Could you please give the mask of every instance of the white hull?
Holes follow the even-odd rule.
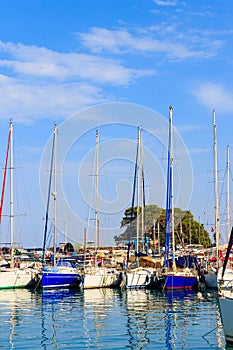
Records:
[[[221,290],[221,295],[219,298],[219,304],[222,322],[224,332],[226,341],[229,344],[233,344],[233,324],[232,320],[233,310],[233,291],[232,289],[230,290]]]
[[[218,273],[218,283],[220,288],[227,288],[231,286],[231,282],[233,281],[233,270],[228,268],[225,270],[223,280],[222,279],[222,267],[220,267]]]
[[[207,288],[217,289],[219,286],[222,287],[227,287],[230,282],[233,281],[233,270],[231,269],[226,269],[224,273],[224,277],[222,281],[222,268],[221,266],[218,270],[218,272],[213,272],[215,271],[210,270],[208,274],[205,275],[205,280]]]
[[[33,285],[33,281],[35,274],[31,269],[5,268],[7,269],[1,269],[0,272],[0,289],[15,288],[22,288],[29,287]]]
[[[144,288],[148,285],[150,284],[151,278],[151,272],[149,269],[141,268],[137,268],[126,272],[123,276],[123,284],[125,288],[129,289],[138,288]]]
[[[111,287],[118,287],[120,284],[121,280],[120,273],[112,269],[96,268],[90,268],[90,270],[86,271],[84,275],[84,279],[83,286],[84,289],[102,288]]]

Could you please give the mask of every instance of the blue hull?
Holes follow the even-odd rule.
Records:
[[[165,275],[165,280],[164,289],[169,290],[192,290],[196,288],[197,286],[198,280],[197,282],[197,277],[193,276],[188,276],[170,275]]]
[[[42,273],[41,280],[41,284],[40,284],[42,289],[47,289],[72,288],[78,288],[80,284],[81,280],[80,275],[78,274],[67,273],[57,272],[43,271]]]

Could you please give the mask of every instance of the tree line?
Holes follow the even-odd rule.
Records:
[[[125,210],[124,215],[121,221],[121,226],[126,228],[124,232],[118,236],[113,237],[116,243],[123,241],[131,241],[136,240],[137,234],[137,216],[139,216],[138,225],[139,237],[140,241],[147,240],[152,248],[159,245],[161,247],[165,245],[166,219],[166,210],[156,205],[146,205],[143,212],[142,207],[129,208]],[[174,208],[174,222],[175,244],[181,246],[189,244],[200,244],[206,247],[211,246],[211,240],[208,233],[204,228],[203,224],[195,220],[193,214],[188,210],[182,210],[178,208]]]

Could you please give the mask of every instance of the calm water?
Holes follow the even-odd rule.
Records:
[[[48,292],[44,293],[25,290],[0,290],[0,348],[9,349],[140,349],[225,349],[225,343],[216,298],[212,297],[204,301],[199,301],[196,294],[170,293],[165,294],[155,291],[126,291],[103,289],[104,290],[64,291]]]

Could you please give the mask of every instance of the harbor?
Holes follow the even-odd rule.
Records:
[[[1,346],[5,349],[52,349],[56,348],[89,349],[183,349],[226,349],[224,336],[216,296],[211,293],[202,302],[198,299],[196,293],[188,292],[170,292],[164,293],[156,291],[104,289],[76,291],[61,290],[53,291],[37,292],[21,289],[15,290],[1,291],[0,296]]]
[[[8,349],[29,347],[47,349],[68,347],[72,348],[113,349],[129,348],[154,349],[231,349],[230,345],[226,344],[219,300],[224,289],[220,282],[218,290],[209,289],[197,273],[197,284],[192,288],[188,285],[177,288],[174,284],[171,288],[162,287],[150,280],[163,275],[164,271],[156,258],[139,259],[139,267],[134,266],[136,261],[131,251],[131,262],[127,269],[123,263],[127,255],[127,251],[111,247],[108,251],[106,246],[104,250],[96,252],[92,250],[84,252],[80,251],[69,255],[58,253],[56,257],[58,261],[71,261],[79,272],[80,279],[78,285],[60,286],[60,280],[56,275],[54,285],[38,284],[38,277],[33,284],[24,287],[0,289],[0,314],[1,324],[5,331],[1,333],[1,343],[4,348]],[[41,279],[42,260],[38,258],[38,251],[34,261],[32,253],[29,261],[24,251],[24,260],[20,262],[23,270],[23,264],[27,264],[27,268],[36,268]],[[117,276],[136,274],[136,283],[122,283],[122,279],[117,283]],[[114,284],[108,284],[106,270],[115,273]],[[202,256],[201,263],[207,258],[202,252],[195,250],[196,256]],[[85,286],[85,263],[84,256],[86,257],[88,281]],[[228,282],[225,286],[225,290],[230,296],[231,288]],[[89,286],[91,275],[94,282]],[[3,266],[0,273],[5,274]],[[156,267],[151,267],[153,260]],[[149,262],[150,267],[146,266]],[[148,276],[145,271],[149,272]]]
[[[232,28],[233,2],[228,0],[185,1],[181,0],[103,0],[99,1],[87,0],[0,0],[0,45],[0,222],[0,350],[104,349],[233,350],[233,254],[232,167],[233,147],[232,136],[233,114],[232,55],[233,51]]]
[[[13,309],[20,307],[20,300],[14,296],[27,294],[29,300],[39,302],[43,311],[47,302],[63,307],[63,303],[73,310],[75,301],[78,305],[77,312],[86,315],[86,307],[95,310],[103,304],[102,314],[100,318],[92,312],[96,333],[101,332],[106,312],[106,319],[110,315],[105,306],[105,298],[109,299],[109,306],[119,304],[126,314],[129,328],[125,333],[130,335],[129,341],[133,348],[154,348],[157,341],[150,333],[151,329],[161,329],[161,319],[165,320],[162,328],[165,333],[165,341],[167,349],[184,348],[192,341],[196,350],[204,342],[208,342],[208,335],[212,333],[216,336],[217,349],[222,349],[233,344],[233,332],[231,319],[233,283],[232,260],[233,227],[229,236],[228,244],[220,245],[217,155],[217,140],[215,110],[213,115],[215,214],[215,243],[212,247],[208,232],[200,222],[196,223],[190,212],[186,212],[174,207],[173,169],[174,165],[173,150],[173,107],[169,106],[169,112],[166,199],[166,206],[165,210],[155,205],[146,206],[145,199],[144,167],[142,129],[138,127],[131,206],[125,210],[121,225],[126,230],[120,235],[115,237],[115,245],[110,247],[100,247],[99,182],[99,130],[96,130],[95,141],[94,174],[95,178],[93,192],[95,193],[94,210],[94,225],[90,226],[90,219],[87,220],[87,227],[84,231],[83,244],[78,244],[79,248],[74,249],[74,243],[66,242],[58,245],[57,238],[58,232],[57,209],[59,194],[57,187],[57,144],[58,128],[55,122],[51,147],[51,157],[47,189],[47,197],[42,248],[27,250],[14,244],[15,229],[13,178],[14,173],[13,154],[13,121],[10,120],[6,158],[2,188],[1,207],[3,207],[6,188],[6,178],[9,173],[10,180],[10,247],[1,247],[0,266],[0,297],[9,296],[4,292],[9,290],[16,305]],[[190,320],[190,311],[193,310],[193,322],[198,319],[199,325],[204,321],[198,317],[199,306],[205,304],[214,305],[215,324],[212,329],[203,325],[199,332],[199,344],[196,338],[192,339],[184,313],[181,318],[185,326],[180,325],[179,312],[186,312],[186,317]],[[108,333],[104,331],[103,340],[99,341],[99,335],[91,346],[98,348],[107,342]],[[118,335],[115,339],[117,349],[123,347],[126,340],[122,340]],[[52,349],[59,341],[58,332],[52,336]],[[90,227],[95,233],[95,241],[88,241]],[[156,323],[151,324],[150,310],[156,314]],[[189,336],[183,338],[178,332],[183,327]],[[11,326],[13,330],[9,338],[9,344],[13,343],[15,327]],[[41,340],[41,345],[47,347],[47,341],[51,335]],[[189,230],[185,227],[187,214],[189,219]],[[208,308],[207,321],[213,316]],[[164,348],[164,341],[160,333],[161,348]],[[113,322],[110,329],[113,334],[116,326]],[[74,347],[76,335],[71,335]],[[88,329],[88,320],[83,320],[84,323]],[[134,334],[138,326],[140,333]],[[47,229],[51,222],[51,231]],[[53,328],[59,328],[55,322]],[[27,300],[22,300],[24,307]],[[39,332],[44,336],[44,329]],[[230,212],[228,224],[230,229]],[[86,339],[81,338],[85,345]],[[43,318],[43,324],[48,322]],[[52,319],[57,317],[51,314]],[[201,330],[206,332],[200,335]],[[8,169],[8,157],[10,165]]]

